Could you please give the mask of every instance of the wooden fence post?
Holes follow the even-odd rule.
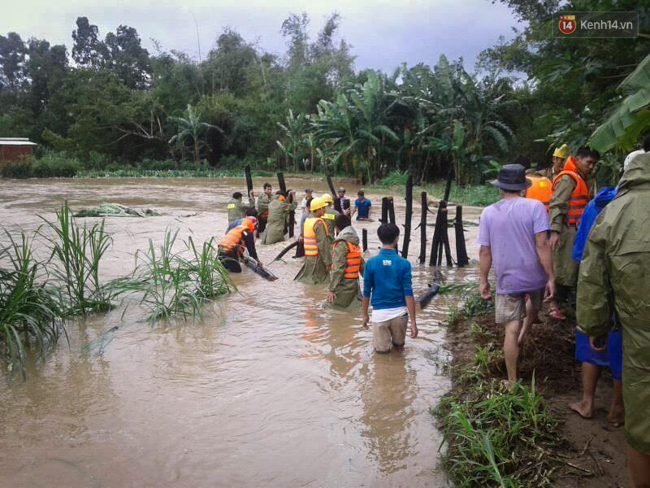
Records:
[[[427,215],[428,211],[427,198],[427,193],[422,191],[421,196],[421,207],[422,215],[421,213],[420,232],[421,245],[419,259],[420,264],[424,264],[426,260],[427,226]]]
[[[406,184],[406,208],[405,213],[404,236],[402,251],[402,257],[407,259],[410,241],[412,214],[413,192],[413,180],[412,175],[409,174]]]

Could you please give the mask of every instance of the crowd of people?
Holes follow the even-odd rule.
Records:
[[[299,205],[295,193],[278,191],[273,195],[271,184],[265,182],[262,196],[255,198],[254,192],[250,191],[248,204],[243,203],[243,193],[235,192],[227,203],[228,219],[229,224],[225,235],[219,242],[219,259],[230,272],[242,272],[241,261],[253,260],[257,266],[262,266],[255,245],[259,235],[263,246],[284,241],[294,212],[298,209],[301,215],[295,257],[304,259],[303,265],[294,280],[311,285],[328,285],[326,306],[343,310],[360,302],[364,328],[373,327],[373,344],[376,351],[382,354],[404,346],[410,316],[410,336],[414,338],[418,333],[416,322],[410,263],[396,253],[396,247],[400,232],[396,224],[386,223],[379,226],[377,233],[382,245],[379,254],[365,262],[357,233],[352,224],[352,217],[356,214],[357,221],[372,221],[371,214],[372,205],[362,189],[358,193],[353,208],[344,188],[339,188],[336,199],[327,193],[315,198],[312,188],[307,188]],[[364,277],[363,294],[359,284],[360,275]],[[372,316],[368,311],[372,304]]]
[[[495,321],[504,326],[504,355],[507,373],[506,387],[515,388],[519,353],[546,302],[548,317],[560,324],[567,321],[568,311],[575,306],[577,321],[575,358],[582,363],[582,398],[569,407],[586,420],[593,417],[596,386],[603,367],[609,368],[615,381],[607,420],[614,426],[625,425],[630,470],[636,487],[650,487],[650,440],[645,415],[646,400],[650,400],[650,389],[644,389],[650,369],[650,302],[645,295],[650,275],[650,237],[645,226],[650,222],[650,153],[650,136],[641,149],[627,156],[619,186],[596,189],[594,169],[601,155],[589,147],[580,147],[572,157],[566,144],[555,149],[550,167],[532,169],[526,157],[502,167],[494,184],[499,190],[503,199],[483,210],[479,225],[480,296],[484,299],[493,298],[489,277],[492,268],[496,280]],[[344,188],[339,188],[336,198],[326,193],[317,198],[309,187],[298,205],[295,193],[273,192],[270,183],[265,183],[260,198],[250,191],[248,205],[237,191],[227,203],[229,226],[219,244],[221,261],[232,273],[241,271],[240,260],[252,259],[262,267],[254,245],[259,234],[264,245],[284,241],[296,208],[301,215],[295,256],[304,260],[295,280],[312,285],[327,285],[327,306],[344,309],[360,302],[364,328],[372,324],[374,350],[382,354],[404,346],[410,318],[410,337],[418,336],[410,263],[395,252],[400,232],[396,224],[382,223],[376,232],[383,246],[378,254],[365,262],[352,219],[371,221],[372,204],[361,189],[353,206]],[[358,284],[363,275],[363,288]]]
[[[499,190],[503,199],[483,210],[479,225],[480,295],[485,299],[493,298],[488,274],[493,267],[496,280],[495,321],[505,327],[504,350],[509,389],[517,382],[517,364],[519,353],[545,301],[548,305],[548,316],[559,323],[567,321],[567,312],[575,306],[577,321],[575,358],[582,363],[582,399],[570,405],[571,410],[585,419],[593,418],[596,386],[603,366],[612,371],[614,386],[607,421],[614,426],[625,425],[630,470],[635,487],[650,487],[650,424],[645,415],[650,389],[644,389],[650,370],[650,302],[646,294],[646,286],[650,285],[650,236],[646,227],[650,220],[650,136],[643,141],[643,149],[630,154],[624,162],[622,177],[617,187],[606,187],[597,191],[593,172],[601,154],[588,147],[581,147],[572,157],[566,144],[555,149],[551,167],[533,170],[525,157],[501,168],[494,184]]]

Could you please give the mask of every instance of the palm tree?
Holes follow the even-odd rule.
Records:
[[[205,141],[201,141],[201,135],[209,129],[215,129],[223,133],[222,129],[214,125],[200,121],[201,115],[195,108],[188,104],[185,118],[177,117],[169,117],[170,121],[177,124],[178,128],[178,133],[171,138],[169,142],[171,145],[176,143],[183,144],[188,138],[192,142],[194,150],[194,163],[198,166],[200,159],[200,151],[201,145],[206,145]]]
[[[298,161],[302,160],[304,153],[302,148],[305,142],[305,132],[308,126],[309,117],[304,114],[295,115],[290,109],[286,119],[286,124],[282,124],[278,123],[278,126],[283,129],[286,137],[286,143],[283,144],[279,139],[276,143],[285,154],[287,158],[292,160],[295,172],[297,169]]]

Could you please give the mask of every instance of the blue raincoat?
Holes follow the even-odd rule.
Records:
[[[605,351],[596,351],[591,348],[588,335],[576,330],[576,349],[575,356],[576,360],[610,368],[615,379],[621,380],[622,374],[622,330],[618,328],[609,332],[607,348]],[[594,199],[587,205],[581,218],[579,226],[574,242],[572,253],[573,260],[577,262],[581,261],[590,230],[601,211],[616,197],[617,187],[604,187],[598,193]]]

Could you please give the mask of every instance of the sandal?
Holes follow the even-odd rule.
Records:
[[[554,308],[550,310],[549,310],[548,314],[552,319],[560,321],[565,321],[568,319],[567,318],[562,312],[559,308]]]

